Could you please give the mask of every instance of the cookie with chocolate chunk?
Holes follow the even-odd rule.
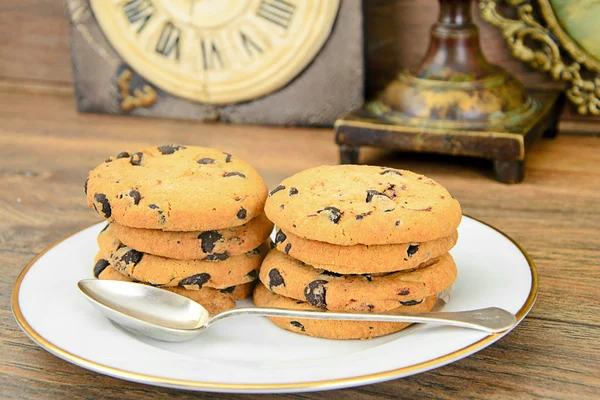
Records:
[[[294,299],[304,301],[316,307],[339,311],[378,312],[390,310],[403,305],[412,305],[420,303],[425,298],[441,292],[453,284],[457,276],[456,265],[451,255],[447,253],[423,264],[417,269],[378,275],[367,274],[359,275],[343,275],[305,264],[273,248],[266,257],[260,269],[260,280],[267,288],[275,293]]]
[[[235,157],[215,149],[191,146],[166,145],[143,149],[137,152],[123,152],[115,157],[111,157],[89,173],[85,186],[88,204],[109,221],[132,227],[170,231],[212,231],[242,225],[261,214],[268,191],[262,178],[250,165]]]
[[[379,245],[430,241],[452,235],[461,221],[461,207],[443,186],[431,179],[413,172],[382,167],[355,165],[324,166],[308,169],[286,179],[271,191],[265,205],[265,213],[282,230],[303,238],[340,245]]]
[[[344,246],[305,239],[291,233],[279,230],[276,235],[275,244],[278,250],[306,263],[326,270],[343,274],[382,273],[391,272],[414,268],[427,261],[445,254],[456,244],[458,237],[457,230],[448,236],[426,242],[383,245],[362,245]]]
[[[162,288],[181,295],[195,301],[200,304],[210,312],[208,313],[215,314],[230,309],[235,308],[235,299],[246,299],[252,292],[255,283],[249,283],[237,286],[228,291],[209,288],[203,288],[200,290],[188,290],[177,287]],[[134,282],[130,278],[120,273],[109,266],[99,274],[98,279],[105,280],[116,280]]]
[[[263,259],[269,250],[269,245],[267,241],[255,249],[241,255],[233,256],[219,255],[201,260],[177,260],[143,253],[125,246],[118,240],[110,226],[99,234],[98,243],[102,256],[116,269],[134,280],[160,287],[171,287],[178,286],[190,290],[196,290],[206,287],[225,289],[237,285],[254,281],[258,275],[258,270]]]
[[[273,228],[273,224],[269,221],[263,213],[243,225],[219,230],[196,232],[179,232],[127,227],[116,223],[111,223],[111,228],[115,236],[124,244],[129,247],[145,253],[171,258],[184,260],[203,259],[217,255],[227,255],[231,256],[240,255],[259,247],[269,236]]]
[[[397,332],[407,327],[411,323],[369,322],[345,321],[337,320],[329,321],[299,318],[295,319],[276,317],[268,318],[279,327],[293,332],[316,337],[332,339],[368,339]],[[299,310],[320,310],[313,306],[306,302],[296,300],[276,294],[268,290],[262,283],[258,283],[254,289],[253,300],[258,307],[269,307]],[[410,306],[399,306],[389,312],[426,312],[432,310],[436,302],[436,296],[429,296],[420,303]]]

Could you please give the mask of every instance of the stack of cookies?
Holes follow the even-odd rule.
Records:
[[[89,173],[85,186],[88,204],[109,222],[98,236],[99,252],[95,260],[94,274],[97,278],[140,282],[173,291],[199,302],[212,314],[235,307],[235,300],[248,297],[252,292],[261,262],[269,250],[268,238],[274,226],[262,212],[268,192],[263,180],[251,166],[229,154],[213,149],[189,146],[166,145],[144,149],[135,153],[123,152],[107,160]]]
[[[456,265],[448,252],[457,242],[457,228],[461,219],[461,206],[441,185],[426,177],[408,171],[372,166],[341,165],[312,168],[288,178],[271,191],[265,205],[265,214],[277,225],[276,248],[270,251],[262,264],[259,283],[254,292],[255,305],[304,310],[322,309],[351,312],[426,312],[434,307],[438,294],[451,286],[457,277]],[[318,337],[340,339],[367,339],[398,331],[409,325],[404,323],[367,322],[272,318],[275,324],[290,331]]]

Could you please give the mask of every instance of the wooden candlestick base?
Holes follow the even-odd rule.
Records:
[[[532,144],[540,137],[556,137],[558,118],[564,102],[563,97],[557,91],[535,90],[527,93],[540,104],[539,112],[533,117],[521,124],[512,126],[506,129],[482,130],[473,130],[426,127],[419,125],[400,125],[386,121],[371,113],[364,107],[354,111],[337,121],[335,125],[335,141],[340,147],[340,159],[342,164],[357,164],[359,160],[359,150],[361,146],[377,147],[416,152],[425,152],[485,158],[493,161],[495,175],[501,183],[517,183],[523,181],[526,155]]]
[[[539,90],[529,91],[515,78],[500,67],[489,63],[481,52],[477,28],[471,20],[471,0],[440,0],[440,13],[438,21],[432,28],[429,49],[420,66],[414,71],[402,71],[377,97],[361,108],[335,122],[336,143],[340,145],[341,163],[357,163],[359,146],[373,146],[421,152],[428,152],[479,157],[493,160],[498,180],[508,183],[523,181],[525,156],[532,143],[543,134],[553,137],[556,133],[557,119],[563,104],[562,97],[556,92]]]

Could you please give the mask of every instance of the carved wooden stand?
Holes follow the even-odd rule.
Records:
[[[400,73],[376,99],[338,120],[335,125],[336,143],[340,145],[341,163],[358,163],[359,146],[371,146],[413,151],[480,157],[492,160],[498,181],[508,183],[523,181],[526,152],[539,136],[555,136],[558,116],[564,102],[558,92],[549,91],[528,91],[513,77],[500,67],[488,63],[481,52],[477,27],[471,22],[471,0],[440,0],[440,18],[432,28],[429,51],[417,71]]]

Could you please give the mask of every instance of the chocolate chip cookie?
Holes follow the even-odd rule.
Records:
[[[390,310],[403,305],[414,305],[422,302],[424,298],[435,295],[450,287],[456,279],[457,275],[456,265],[449,252],[428,262],[416,269],[380,275],[365,274],[361,275],[343,275],[315,268],[291,257],[273,248],[266,257],[260,269],[260,280],[270,291],[290,298],[307,302],[313,306],[337,311],[380,312]]]
[[[275,317],[268,318],[279,327],[293,332],[316,337],[332,339],[368,339],[400,331],[410,325],[409,323],[366,322],[346,321],[325,321],[306,319],[294,319]],[[258,307],[270,307],[301,310],[320,310],[313,306],[306,302],[295,300],[270,292],[262,283],[258,283],[254,289],[253,300]],[[436,302],[436,296],[430,296],[418,304],[410,306],[399,306],[390,312],[426,312],[432,310]]]
[[[187,290],[183,288],[175,287],[171,287],[161,288],[181,295],[199,303],[204,307],[212,314],[218,313],[230,309],[235,308],[235,299],[246,299],[251,293],[255,283],[253,282],[230,288],[227,290],[220,290],[206,287],[199,290]],[[103,269],[96,278],[106,280],[116,280],[133,282],[132,279],[118,272],[109,265],[108,268]],[[96,259],[96,264],[100,261],[108,261],[98,256]]]
[[[303,171],[284,180],[270,192],[264,208],[268,218],[284,231],[303,238],[340,245],[377,245],[427,242],[452,235],[461,221],[461,207],[445,188],[430,178],[408,171],[376,166],[341,165],[316,167]]]
[[[414,268],[427,261],[445,254],[456,244],[458,237],[457,231],[446,237],[441,238],[426,242],[385,245],[362,245],[344,246],[305,239],[288,232],[280,230],[276,233],[275,242],[277,249],[295,258],[313,266],[330,271],[343,274],[384,273]]]
[[[191,146],[166,145],[143,149],[137,152],[121,152],[115,157],[111,157],[90,172],[84,186],[89,206],[94,208],[101,216],[112,222],[131,227],[172,231],[212,231],[242,225],[261,214],[268,191],[262,178],[250,165],[231,155],[215,149]]]
[[[153,229],[132,228],[115,223],[111,223],[111,229],[116,237],[127,246],[142,252],[169,258],[185,260],[202,259],[224,255],[232,256],[243,254],[260,246],[269,237],[274,225],[269,221],[264,213],[240,226],[211,231],[195,232],[184,232],[164,231]]]
[[[154,286],[169,287],[178,286],[190,290],[195,290],[207,287],[222,289],[254,281],[258,275],[258,269],[263,259],[269,250],[269,246],[266,242],[257,248],[242,255],[232,256],[221,255],[200,260],[177,260],[144,253],[128,247],[122,244],[113,233],[111,225],[99,234],[98,243],[102,256],[116,269],[134,280],[150,284]]]

